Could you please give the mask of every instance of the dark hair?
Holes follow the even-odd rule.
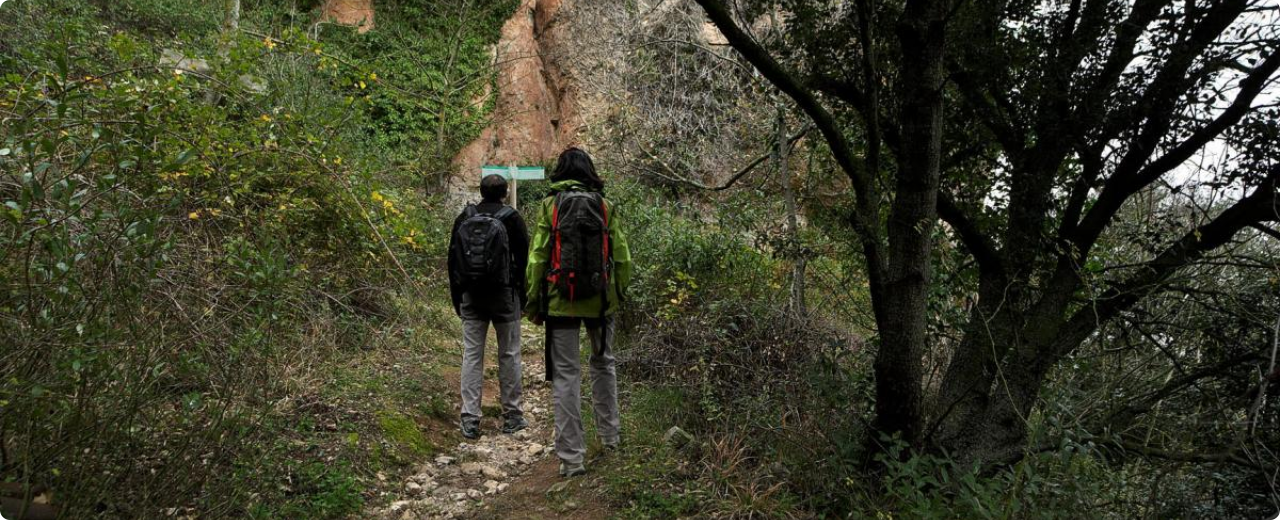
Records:
[[[557,163],[551,176],[551,181],[555,182],[567,180],[576,180],[586,185],[588,189],[595,191],[603,190],[603,182],[598,175],[591,157],[584,151],[575,147],[570,147],[560,154]]]
[[[484,202],[499,202],[507,196],[508,190],[508,186],[506,181],[501,175],[495,174],[491,174],[484,177],[480,184],[480,193]]]

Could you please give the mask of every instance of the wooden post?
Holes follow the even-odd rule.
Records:
[[[509,196],[510,204],[512,208],[518,210],[518,167],[513,164],[509,166],[509,174],[511,181]]]

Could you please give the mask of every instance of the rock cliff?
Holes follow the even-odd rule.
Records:
[[[505,22],[493,54],[493,62],[496,69],[496,90],[490,94],[496,97],[490,123],[476,139],[463,148],[453,161],[455,174],[450,191],[463,197],[474,191],[480,166],[487,164],[541,164],[554,160],[565,147],[579,144],[582,125],[576,101],[578,90],[565,58],[568,54],[560,45],[568,28],[561,26],[559,14],[565,3],[560,0],[524,0],[512,17]]]

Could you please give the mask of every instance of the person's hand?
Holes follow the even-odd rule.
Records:
[[[529,321],[535,325],[539,326],[543,325],[544,321],[544,315],[540,314],[534,314],[529,316]]]

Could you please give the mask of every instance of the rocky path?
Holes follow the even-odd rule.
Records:
[[[546,474],[545,466],[556,467],[550,444],[553,438],[554,422],[550,384],[543,381],[544,368],[540,337],[535,337],[534,330],[526,330],[523,339],[523,406],[530,428],[512,435],[500,433],[501,418],[490,417],[496,395],[496,376],[487,370],[484,397],[486,416],[482,422],[482,437],[474,441],[463,442],[447,452],[421,464],[402,484],[398,494],[399,499],[365,514],[365,518],[403,520],[464,518],[504,493],[523,477]],[[490,351],[493,343],[490,337]]]

